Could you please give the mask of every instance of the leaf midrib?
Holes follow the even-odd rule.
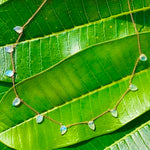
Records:
[[[41,113],[39,113],[44,115],[53,111],[58,108],[60,108],[73,102],[76,101],[81,98],[86,97],[86,96],[94,93],[103,89],[107,88],[116,84],[124,80],[125,80],[129,79],[131,75],[127,75],[129,76],[124,77],[117,81],[115,81],[102,87],[96,89],[92,91],[78,97],[74,98],[68,102],[65,103],[61,105],[55,107],[51,109]],[[10,129],[5,130],[0,133],[0,135],[3,134],[8,131],[19,126],[20,126],[25,123],[30,121],[31,120],[35,119],[37,117],[36,116],[29,118],[29,119],[22,122],[14,126],[8,128]],[[148,68],[147,68],[136,73],[135,76],[136,76],[148,71],[150,68],[149,66]],[[141,115],[145,113],[144,111]],[[1,100],[0,104],[2,102]]]
[[[102,19],[91,22],[89,22],[85,24],[77,26],[76,26],[73,28],[67,29],[57,32],[55,32],[51,34],[45,36],[33,38],[29,40],[25,40],[18,43],[18,45],[23,43],[33,41],[39,39],[41,39],[53,36],[58,36],[59,34],[68,32],[73,30],[78,29],[91,25],[98,23],[108,21],[106,20],[112,19],[126,15],[130,14],[131,13],[133,14],[134,13],[142,11],[146,11],[150,9],[150,7],[142,7],[144,8],[136,9],[131,11],[125,12],[115,15],[110,16]],[[14,43],[9,43],[8,45],[12,45],[16,43]],[[1,45],[0,47],[2,47],[6,46],[7,44],[5,45]],[[140,33],[142,33],[141,31]]]

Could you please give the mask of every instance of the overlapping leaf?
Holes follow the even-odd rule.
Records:
[[[138,51],[133,51],[137,44],[135,36],[131,36],[124,39],[114,41],[104,44],[97,45],[89,48],[65,60],[54,67],[51,68],[38,75],[23,81],[18,84],[17,89],[21,97],[29,104],[41,113],[45,113],[55,119],[66,124],[89,120],[93,117],[105,111],[108,107],[113,109],[113,107],[121,95],[127,87],[129,77],[127,77],[128,73],[132,71],[135,61],[138,56]],[[1,122],[4,122],[1,126],[1,140],[4,141],[11,146],[18,149],[22,147],[24,149],[32,149],[31,145],[37,148],[49,148],[50,144],[52,149],[58,147],[65,146],[91,138],[100,135],[108,133],[115,130],[149,109],[149,89],[147,88],[149,83],[149,61],[144,65],[147,69],[138,73],[134,80],[135,84],[139,87],[139,91],[135,93],[129,93],[124,100],[119,106],[120,115],[118,119],[113,118],[109,113],[96,121],[97,127],[95,132],[91,131],[86,125],[73,127],[69,129],[68,133],[62,137],[59,131],[60,126],[46,120],[40,125],[36,124],[35,120],[31,111],[23,105],[16,109],[11,106],[12,99],[15,98],[12,89],[7,93],[1,102],[0,108],[4,114],[1,114]],[[143,42],[149,35],[149,33],[145,33],[140,36]],[[142,47],[146,55],[150,56],[148,49],[149,45],[146,47]],[[106,86],[110,81],[117,81],[115,80],[120,80]],[[44,141],[48,141],[50,138],[49,145],[45,145]],[[128,61],[119,61],[128,58]],[[140,64],[141,69],[143,69],[143,64]],[[62,105],[62,104],[69,101],[69,103]],[[28,134],[22,130],[27,131],[28,129]],[[127,46],[127,40],[130,47]],[[122,52],[119,51],[122,46]],[[112,51],[112,47],[116,50]],[[51,129],[47,127],[51,125]],[[20,143],[18,143],[18,139],[20,139]],[[32,144],[30,145],[24,144],[26,143]],[[36,143],[44,143],[39,145]],[[104,89],[100,87],[105,86]],[[9,112],[13,112],[10,115]],[[60,139],[57,141],[54,139]],[[125,79],[121,77],[126,77]],[[60,106],[57,108],[54,107]],[[136,105],[132,106],[136,103]],[[50,133],[52,134],[45,134]]]
[[[119,140],[123,138],[125,139],[127,134],[128,135],[129,135],[140,127],[144,124],[149,120],[150,111],[147,112],[136,119],[135,119],[126,125],[112,133],[98,137],[88,141],[79,143],[80,144],[73,145],[66,148],[62,148],[62,150],[66,150],[71,149],[71,150],[86,149],[104,150],[104,149],[109,147],[112,144],[117,143],[115,144],[119,143]],[[133,147],[132,145],[132,149],[134,149],[137,147]],[[122,143],[122,145],[127,145],[124,143]],[[132,143],[133,142],[129,143],[132,144]],[[127,147],[130,148],[130,146]]]

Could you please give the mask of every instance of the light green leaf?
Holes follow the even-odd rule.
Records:
[[[133,149],[137,149],[141,148],[139,149],[149,150],[150,146],[150,121],[147,122],[129,134],[122,138],[118,141],[117,141],[112,145],[106,148],[106,150],[126,150]]]
[[[96,149],[101,150],[103,150],[108,147],[116,141],[117,141],[122,138],[129,134],[144,124],[149,120],[150,111],[147,112],[139,117],[135,119],[129,123],[118,130],[115,131],[115,132],[98,137],[85,142],[82,142],[78,144],[64,148],[60,149],[63,150],[71,150],[69,149],[78,150],[82,150],[86,149],[88,150],[93,149],[98,150]]]
[[[136,40],[135,36],[129,36],[129,37],[122,39],[109,42],[104,44],[100,44],[89,48],[65,60],[53,67],[33,77],[23,81],[17,85],[17,90],[22,98],[30,105],[40,112],[50,116],[60,122],[62,122],[66,125],[72,123],[89,120],[94,117],[103,112],[109,108],[111,109],[116,103],[123,92],[124,92],[128,85],[129,78],[128,74],[132,71],[135,61],[138,56],[138,51],[132,51],[136,46]],[[119,116],[117,119],[108,114],[97,120],[96,121],[96,131],[94,132],[85,125],[80,125],[70,128],[66,134],[62,137],[59,131],[60,127],[57,125],[45,119],[45,121],[40,125],[36,124],[34,115],[27,107],[23,105],[17,109],[11,106],[12,101],[15,97],[12,89],[4,97],[0,104],[0,108],[4,113],[0,114],[1,122],[3,122],[1,129],[0,140],[12,147],[19,149],[31,149],[31,146],[42,149],[52,148],[56,148],[72,144],[111,132],[121,127],[141,114],[149,110],[150,102],[148,98],[149,96],[149,79],[148,77],[150,73],[149,66],[149,61],[144,64],[145,70],[143,67],[143,63],[140,63],[140,69],[136,76],[134,82],[140,90],[136,92],[130,92],[119,106],[118,110]],[[149,58],[150,54],[148,50],[149,44],[148,44],[143,47],[144,52]],[[141,34],[141,41],[145,41],[146,38],[150,36],[150,33]],[[48,141],[48,139],[52,139],[47,144],[43,141]],[[112,52],[112,46],[116,50]],[[6,135],[11,138],[10,138],[5,139]],[[28,134],[27,134],[23,131],[28,131]],[[31,145],[28,145],[24,143],[30,143]],[[20,139],[20,143],[18,143],[18,139]],[[54,140],[58,138],[58,142]],[[139,71],[143,68],[144,71]],[[30,135],[30,142],[28,140]],[[130,47],[126,46],[130,44]],[[120,54],[120,49],[122,50]],[[125,60],[121,62],[120,60]],[[36,144],[41,143],[43,144]]]
[[[6,2],[7,1],[9,0],[0,0],[0,5]]]

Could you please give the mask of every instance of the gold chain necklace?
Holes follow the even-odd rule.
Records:
[[[132,84],[132,81],[134,77],[136,68],[137,68],[139,61],[146,61],[147,59],[146,55],[142,53],[140,41],[139,33],[136,26],[132,13],[131,9],[130,2],[131,1],[127,0],[128,6],[129,11],[132,22],[137,36],[138,48],[139,52],[139,56],[136,61],[133,69],[131,75],[129,82],[129,86],[126,90],[121,96],[119,100],[117,102],[113,109],[108,109],[104,112],[95,117],[88,121],[79,122],[67,125],[64,125],[64,124],[53,119],[45,115],[41,114],[36,110],[25,102],[24,100],[20,98],[19,94],[17,92],[15,85],[15,76],[14,76],[16,72],[15,69],[13,54],[14,50],[18,44],[23,34],[24,29],[31,21],[41,9],[47,1],[48,0],[44,0],[43,2],[35,12],[27,21],[23,26],[16,26],[14,29],[19,35],[14,45],[12,46],[6,46],[5,49],[6,52],[10,53],[11,56],[12,70],[5,71],[7,72],[4,74],[13,79],[12,80],[13,88],[16,98],[13,99],[12,105],[16,107],[17,106],[18,106],[22,103],[28,107],[31,110],[36,113],[36,122],[38,123],[42,123],[44,119],[45,118],[59,125],[60,125],[60,131],[62,135],[66,133],[68,128],[77,125],[82,124],[86,124],[93,130],[95,130],[95,126],[94,121],[97,119],[110,112],[113,117],[117,118],[118,116],[117,107],[118,107],[120,103],[130,90],[131,91],[135,91],[138,89],[136,85]]]

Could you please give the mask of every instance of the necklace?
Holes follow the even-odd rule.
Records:
[[[108,109],[104,112],[95,117],[88,121],[74,123],[74,124],[65,125],[62,123],[58,122],[55,120],[45,115],[40,114],[40,113],[25,102],[25,100],[22,100],[19,95],[15,87],[15,81],[14,83],[15,77],[14,79],[15,69],[13,56],[13,52],[17,45],[19,41],[22,36],[24,29],[30,22],[40,10],[46,2],[48,0],[45,0],[33,15],[22,27],[18,26],[13,29],[19,34],[19,35],[17,40],[14,46],[5,47],[6,52],[9,52],[11,56],[12,66],[12,70],[6,71],[6,74],[7,76],[12,78],[13,87],[16,97],[13,101],[13,106],[19,106],[21,103],[25,105],[34,112],[37,114],[36,121],[38,123],[42,123],[44,118],[46,118],[51,121],[59,125],[60,125],[60,130],[62,135],[66,133],[68,128],[77,125],[82,124],[86,124],[93,130],[95,130],[95,126],[94,121],[107,113],[111,113],[114,118],[118,117],[118,115],[117,108],[120,103],[128,92],[131,91],[135,91],[139,88],[136,87],[136,85],[132,84],[132,80],[135,74],[135,71],[138,65],[138,62],[141,61],[146,61],[147,59],[146,55],[143,54],[141,50],[139,33],[138,33],[135,22],[134,23],[133,15],[132,15],[129,1],[128,0],[128,5],[132,22],[134,26],[137,37],[139,50],[139,56],[136,61],[131,76],[129,83],[129,87],[126,90],[121,96],[117,103],[116,104],[113,109]]]

